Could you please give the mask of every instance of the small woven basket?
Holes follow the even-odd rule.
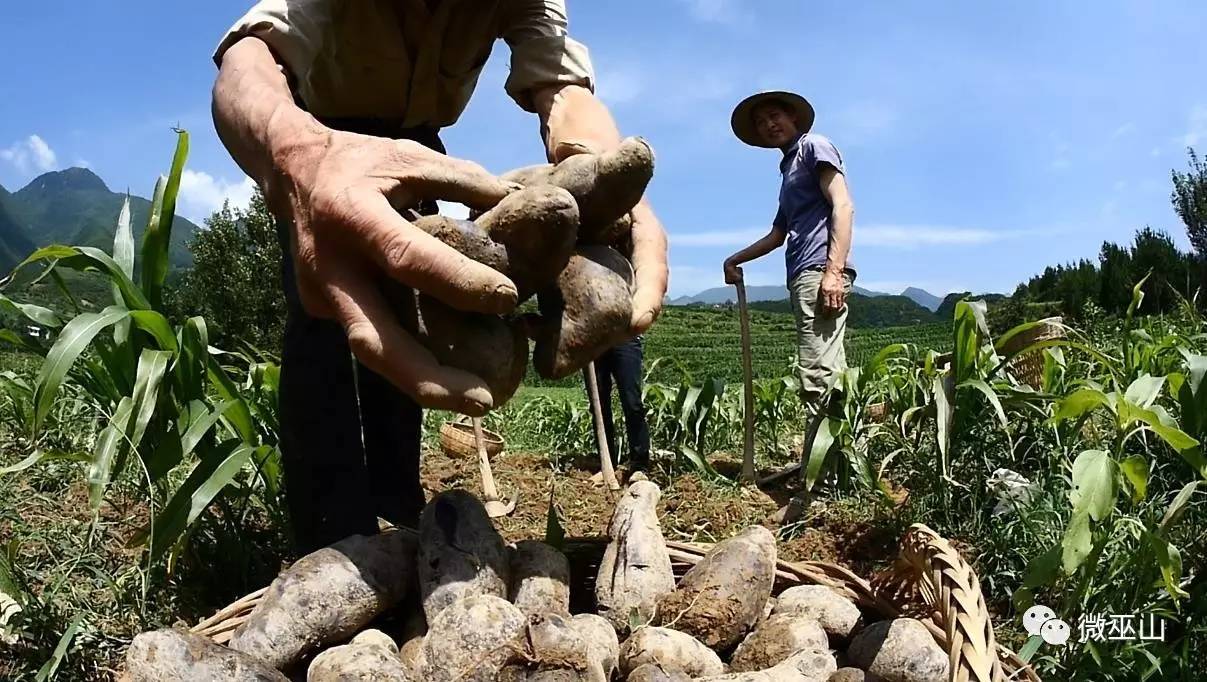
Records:
[[[450,457],[465,458],[476,458],[478,453],[472,426],[461,421],[447,421],[440,428],[440,439],[442,448]],[[483,433],[487,454],[491,459],[504,450],[504,440],[500,435],[483,427]]]
[[[883,423],[889,418],[889,404],[884,401],[868,404],[865,411],[865,416],[868,421],[874,423]]]
[[[1051,317],[1039,321],[1035,327],[1010,338],[998,351],[1004,355],[1014,355],[1008,366],[1011,373],[1020,381],[1036,389],[1042,388],[1044,364],[1044,354],[1041,349],[1035,349],[1015,355],[1033,344],[1066,337],[1066,328],[1061,317]]]
[[[774,595],[797,585],[826,585],[854,601],[860,608],[881,618],[893,618],[908,614],[918,617],[950,659],[950,682],[1002,682],[1017,680],[1041,682],[1035,671],[1012,652],[998,645],[976,574],[949,543],[925,525],[914,524],[901,543],[900,554],[891,571],[870,583],[843,567],[825,562],[778,562]],[[567,538],[563,550],[571,563],[572,611],[591,610],[595,578],[608,538]],[[267,587],[242,598],[191,628],[192,632],[209,638],[219,644],[226,644],[262,598]],[[702,560],[712,545],[666,541],[677,579]],[[397,532],[415,533],[405,527]]]

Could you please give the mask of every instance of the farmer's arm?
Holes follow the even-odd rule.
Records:
[[[768,234],[764,236],[749,246],[735,253],[724,261],[725,280],[727,284],[735,284],[743,280],[743,274],[739,266],[743,263],[759,258],[782,246],[786,238],[786,230],[779,224],[781,219],[778,213],[776,220]]]
[[[502,18],[503,36],[511,50],[511,70],[506,85],[507,91],[523,109],[538,114],[548,160],[555,163],[573,154],[605,151],[618,145],[622,137],[607,107],[593,95],[594,75],[587,49],[568,35],[568,19],[564,0],[512,0]],[[631,328],[634,335],[645,331],[658,316],[667,286],[667,241],[663,228],[645,198],[633,210],[634,223],[632,233],[635,287]]]
[[[218,56],[220,68],[213,90],[212,113],[219,136],[241,168],[259,183],[273,212],[293,227],[291,243],[301,299],[309,314],[337,320],[344,328],[355,356],[424,405],[482,415],[494,402],[481,378],[444,366],[402,329],[377,284],[383,274],[465,310],[499,313],[512,309],[517,299],[514,284],[493,269],[470,260],[411,225],[394,210],[430,198],[446,199],[486,209],[507,194],[509,187],[473,163],[448,158],[412,142],[397,141],[330,130],[295,105],[287,77],[288,62],[277,57],[290,51],[249,35],[222,47]]]
[[[845,305],[846,293],[844,275],[851,244],[854,208],[843,173],[830,164],[821,164],[819,168],[819,180],[822,193],[832,206],[829,235],[828,255],[824,273],[820,287],[820,295],[826,308],[832,311],[840,310]]]

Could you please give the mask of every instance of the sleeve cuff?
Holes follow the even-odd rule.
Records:
[[[525,111],[536,112],[531,92],[538,88],[556,85],[580,85],[594,92],[594,72],[586,46],[566,36],[546,36],[527,40],[512,47],[511,70],[505,86],[506,91]]]

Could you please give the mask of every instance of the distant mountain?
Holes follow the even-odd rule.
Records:
[[[900,295],[910,299],[919,305],[933,312],[937,310],[944,299],[919,288],[911,286],[905,289]]]
[[[6,275],[8,271],[36,248],[18,224],[6,210],[6,201],[10,194],[0,186],[0,277]]]
[[[56,243],[70,245],[95,246],[111,252],[117,217],[125,194],[111,191],[100,177],[86,168],[70,168],[43,174],[15,193],[0,192],[0,211],[6,209],[10,222],[16,225],[25,242],[16,241],[6,249],[7,233],[0,217],[0,266],[11,267],[6,251],[16,251],[16,263],[35,248]],[[197,225],[178,215],[174,218],[169,250],[170,265],[174,268],[190,266],[193,259],[186,245],[198,229]],[[145,198],[131,196],[132,227],[136,244],[142,239],[151,203]]]
[[[855,328],[906,326],[933,322],[937,320],[936,315],[905,296],[881,294],[874,296],[867,296],[853,292],[849,299],[848,325]],[[756,301],[749,304],[751,309],[769,312],[788,313],[792,312],[789,300],[784,299],[768,301]]]

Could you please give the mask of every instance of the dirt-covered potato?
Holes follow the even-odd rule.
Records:
[[[675,589],[674,574],[657,516],[657,505],[662,493],[657,485],[647,480],[640,480],[629,485],[618,501],[608,527],[610,541],[605,550],[597,573],[595,592],[598,613],[609,621],[618,633],[628,633],[632,617],[642,623],[649,623],[654,615],[657,600]]]
[[[218,682],[289,682],[287,678],[271,666],[253,657],[216,644],[207,638],[181,630],[167,629],[138,634],[133,640],[126,653],[126,675],[130,682],[160,682],[164,680],[204,680]]]
[[[526,188],[508,195],[496,206],[479,217],[475,221],[494,244],[501,245],[505,251],[506,269],[502,270],[516,285],[520,302],[524,301],[537,291],[551,284],[566,265],[574,249],[578,234],[579,214],[574,198],[566,191],[551,185]]]
[[[708,646],[718,650],[727,650],[738,642],[763,614],[764,606],[771,593],[775,577],[776,551],[774,534],[762,526],[752,526],[740,534],[714,546],[703,559],[685,574],[674,591],[658,600],[657,617],[660,624],[674,623],[674,627],[695,637]]]
[[[817,621],[808,617],[787,614],[773,617],[762,623],[739,644],[730,661],[731,670],[735,672],[745,672],[761,670],[772,667],[801,651],[813,649],[825,650],[828,646],[828,636]]]
[[[664,627],[642,627],[634,631],[621,647],[620,656],[620,671],[626,676],[644,664],[654,664],[668,672],[680,671],[693,678],[719,675],[724,672],[724,664],[714,651],[688,634]]]
[[[485,229],[474,221],[453,218],[440,215],[418,217],[412,224],[471,259],[489,266],[510,278],[510,263],[506,248],[492,239]]]
[[[428,682],[492,682],[507,665],[518,660],[525,648],[526,618],[516,607],[502,598],[488,594],[476,594],[456,601],[443,610],[431,621],[428,634],[425,638],[422,658],[425,664],[421,680]]]
[[[772,615],[795,614],[816,619],[829,636],[833,644],[845,644],[853,633],[857,631],[861,624],[861,613],[854,603],[829,587],[818,585],[800,585],[788,589],[779,595]]]
[[[699,680],[711,682],[826,682],[837,669],[835,658],[826,649],[802,651],[774,666],[765,670],[698,678]]]
[[[630,210],[640,201],[653,174],[654,162],[653,150],[647,142],[640,138],[627,138],[614,150],[599,154],[588,153],[572,155],[555,165],[545,165],[522,168],[502,175],[502,179],[528,186],[548,184],[563,188],[573,196],[578,205],[581,221],[578,237],[582,243],[605,244],[600,233]]]
[[[618,666],[619,644],[615,632],[605,620],[592,614],[580,614],[574,617],[556,614],[544,614],[528,616],[526,647],[524,655],[529,670],[527,679],[562,679],[586,682],[609,682]]]
[[[409,682],[413,679],[398,656],[398,648],[388,636],[378,630],[365,630],[346,645],[334,647],[323,652],[313,659],[307,670],[306,682],[352,682],[357,681],[380,682]]]
[[[539,317],[529,323],[529,330],[535,341],[533,365],[542,377],[552,379],[563,378],[579,370],[607,350],[628,338],[632,314],[633,267],[620,253],[610,247],[592,246],[578,249],[558,277],[555,286],[542,290],[538,295]]]
[[[672,670],[668,671],[655,664],[646,663],[639,666],[630,673],[626,679],[626,682],[691,682],[691,677],[682,671],[676,670]]]
[[[508,598],[527,615],[554,613],[568,615],[570,599],[569,576],[569,563],[565,555],[549,545],[538,541],[519,541],[511,552],[511,584]]]
[[[372,536],[352,536],[301,558],[275,579],[246,622],[234,632],[229,647],[257,658],[278,669],[285,669],[319,647],[348,639],[376,617],[402,600],[414,579],[416,550],[414,540],[402,532],[387,532]]]
[[[493,315],[461,311],[410,288],[388,284],[387,289],[400,324],[431,352],[439,363],[470,372],[485,381],[491,392],[494,406],[499,407],[512,396],[520,385],[527,367],[528,341],[524,328],[519,322]]]
[[[854,664],[887,682],[946,682],[949,678],[949,657],[936,642],[924,624],[912,618],[900,618],[871,624],[852,639],[848,652],[850,659]]]
[[[475,595],[489,595],[506,598],[510,566],[506,547],[501,537],[491,522],[481,501],[471,493],[458,489],[440,493],[423,509],[419,524],[418,571],[423,608],[429,627],[429,641],[437,617],[443,610],[461,599]]]

